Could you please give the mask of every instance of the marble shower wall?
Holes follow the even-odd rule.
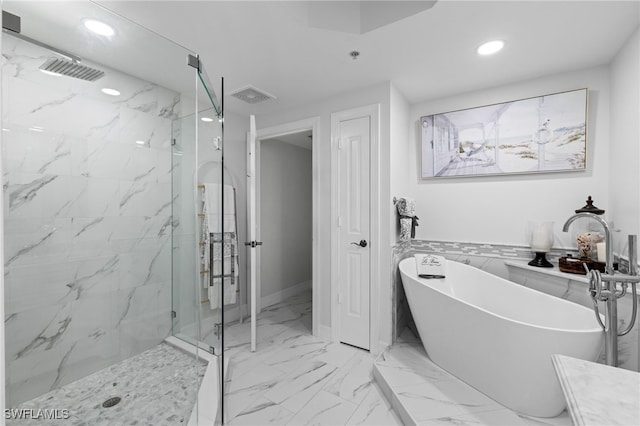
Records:
[[[576,279],[554,277],[535,271],[511,267],[505,264],[506,260],[520,261],[524,264],[533,258],[530,248],[503,245],[431,241],[415,240],[409,243],[402,243],[393,247],[392,254],[393,321],[394,343],[407,326],[416,333],[408,304],[403,289],[398,267],[400,261],[417,253],[429,253],[441,255],[450,260],[462,262],[517,283],[554,296],[562,298],[589,308],[594,307],[587,291],[588,283],[579,281],[585,277],[577,274]],[[622,368],[638,371],[640,364],[640,317],[627,335],[618,338],[618,348],[619,364]],[[626,329],[632,312],[632,303],[631,294],[618,301],[618,325],[619,331]],[[564,249],[552,249],[547,257],[552,263],[557,264],[558,258],[572,251]],[[604,349],[598,362],[605,363]]]
[[[171,331],[171,149],[172,119],[177,117],[180,101],[178,93],[96,64],[83,63],[106,71],[106,76],[95,82],[44,74],[37,69],[52,53],[13,37],[4,37],[2,59],[4,229],[5,233],[5,301],[7,405],[13,406],[143,351],[161,342]],[[122,94],[117,97],[107,96],[100,91],[104,87],[117,88]]]

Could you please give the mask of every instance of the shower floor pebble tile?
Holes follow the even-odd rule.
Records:
[[[140,354],[19,405],[16,409],[69,410],[69,418],[57,420],[7,420],[7,425],[16,426],[54,425],[94,426],[133,425],[173,426],[187,423],[195,402],[197,393],[207,365],[194,357],[165,343],[163,343]],[[116,395],[123,399],[115,406],[108,408],[102,406],[103,402]]]

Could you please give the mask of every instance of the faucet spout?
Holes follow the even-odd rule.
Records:
[[[576,214],[572,216],[567,220],[563,226],[563,232],[568,232],[570,225],[576,220],[580,218],[587,218],[592,219],[600,223],[604,229],[606,250],[606,263],[605,270],[607,274],[613,274],[614,270],[613,266],[614,262],[613,247],[612,241],[611,230],[607,222],[599,216],[592,213],[585,212],[581,212]]]

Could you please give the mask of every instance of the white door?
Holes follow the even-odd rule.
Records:
[[[370,176],[369,172],[370,152],[370,117],[366,116],[339,122],[338,156],[339,174],[338,180],[339,200],[338,206],[339,260],[338,270],[339,341],[368,350],[370,346],[370,243]]]

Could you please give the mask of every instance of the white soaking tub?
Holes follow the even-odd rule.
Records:
[[[551,354],[560,354],[591,361],[596,360],[603,346],[603,333],[591,309],[519,285],[476,268],[454,261],[446,261],[446,279],[423,279],[418,277],[414,257],[400,261],[399,268],[410,308],[424,347],[430,359],[447,371],[508,408],[524,414],[540,417],[555,417],[565,409],[565,401],[552,364]]]

